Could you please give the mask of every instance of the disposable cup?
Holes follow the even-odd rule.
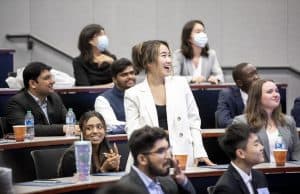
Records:
[[[286,161],[287,151],[286,149],[275,149],[274,151],[273,149],[274,159],[275,157],[276,166],[284,166]]]
[[[26,133],[26,126],[24,125],[14,125],[13,128],[15,139],[17,142],[24,141],[24,140]]]
[[[175,158],[178,162],[178,164],[181,170],[185,170],[186,168],[187,161],[188,155],[186,154],[175,154]]]

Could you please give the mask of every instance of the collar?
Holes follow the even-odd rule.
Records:
[[[242,100],[246,108],[246,106],[248,98],[248,94],[240,89],[239,88],[240,91]]]
[[[147,188],[150,188],[154,186],[152,185],[160,185],[159,181],[156,178],[156,181],[153,180],[143,172],[135,166],[133,164],[132,167],[137,173],[142,180],[144,184],[145,184]]]
[[[232,166],[234,167],[242,178],[245,184],[247,185],[250,180],[251,182],[252,178],[252,173],[250,170],[250,175],[249,175],[246,173],[240,168],[231,161]]]
[[[112,87],[112,92],[117,96],[124,97],[125,90],[120,90],[115,84],[113,88]]]
[[[34,95],[28,90],[26,91],[28,92],[30,96],[32,96],[35,101],[36,101],[39,106],[41,106],[47,103],[47,96],[44,101],[42,101],[37,97]]]

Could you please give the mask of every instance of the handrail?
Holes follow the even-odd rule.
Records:
[[[36,37],[29,34],[16,34],[18,35],[7,34],[6,37],[7,40],[17,39],[21,39],[23,38],[27,39],[27,47],[30,51],[33,47],[33,41],[34,41],[40,44],[49,48],[54,51],[71,60],[74,58],[70,55],[58,49],[46,42]]]

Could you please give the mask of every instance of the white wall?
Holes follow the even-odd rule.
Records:
[[[78,36],[82,28],[89,23],[98,23],[104,26],[110,39],[110,51],[120,57],[130,57],[131,46],[140,41],[151,39],[162,39],[168,41],[172,49],[179,49],[181,29],[186,21],[193,19],[199,19],[203,20],[207,28],[210,46],[216,50],[221,65],[225,67],[232,66],[243,61],[248,61],[258,66],[279,66],[292,67],[300,71],[300,57],[299,53],[300,47],[300,0],[184,0],[74,0],[0,0],[0,48],[16,49],[14,70],[34,60],[40,60],[45,62],[57,69],[64,71],[72,75],[73,71],[71,62],[65,58],[52,52],[45,48],[36,44],[32,51],[27,50],[25,41],[8,42],[5,38],[6,33],[12,34],[29,33],[36,36],[63,51],[73,56],[78,56],[77,42]]]

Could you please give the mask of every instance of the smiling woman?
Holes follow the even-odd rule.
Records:
[[[133,131],[146,125],[154,127],[160,127],[166,130],[169,135],[170,143],[174,154],[185,154],[189,155],[188,162],[188,166],[197,165],[198,161],[202,161],[209,165],[214,164],[209,160],[203,145],[200,130],[201,123],[197,106],[190,88],[185,78],[177,76],[173,76],[172,65],[172,61],[169,46],[165,41],[157,40],[149,40],[136,45],[132,48],[132,60],[137,70],[145,70],[146,76],[144,81],[130,88],[125,91],[124,101],[126,121],[126,128],[129,138]],[[126,166],[127,170],[132,162],[128,162]],[[132,160],[130,156],[129,161]]]
[[[91,173],[95,173],[113,171],[119,171],[120,161],[120,156],[117,148],[115,144],[112,149],[109,143],[105,137],[106,129],[106,125],[102,115],[99,113],[94,111],[90,111],[83,114],[79,121],[80,130],[81,128],[83,135],[83,139],[91,141],[92,147],[92,166]],[[58,174],[60,177],[71,176],[76,172],[74,146],[69,147],[60,159],[60,163],[58,169]]]

